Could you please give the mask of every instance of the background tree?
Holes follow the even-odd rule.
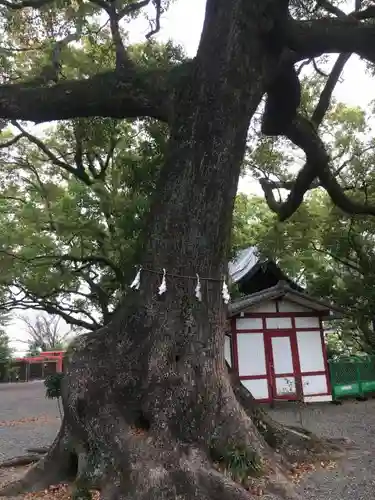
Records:
[[[0,315],[0,363],[7,363],[11,359],[12,351],[11,346],[10,348],[9,338],[6,333],[6,328],[10,322],[10,318],[9,314],[1,312]]]
[[[5,131],[1,157],[3,174],[0,195],[0,263],[5,271],[0,278],[0,286],[3,292],[2,307],[7,310],[28,309],[43,310],[50,314],[58,314],[71,325],[92,330],[109,321],[112,313],[134,273],[134,245],[143,223],[165,151],[167,136],[166,127],[153,121],[123,121],[100,118],[69,121],[46,129],[38,136],[32,135],[19,123],[13,120],[12,128]],[[164,46],[152,43],[145,46],[133,46],[132,51],[141,63],[152,67],[157,61],[161,64],[183,57],[180,49],[168,44]],[[72,62],[75,71],[86,71],[90,68],[87,57],[104,68],[108,61],[105,50],[93,40],[86,40],[85,51],[75,50]],[[109,46],[111,41],[102,34],[101,39]],[[73,71],[68,65],[66,72]]]
[[[61,322],[61,317],[57,316],[54,317],[43,314],[38,314],[35,318],[24,316],[18,317],[23,322],[28,339],[24,341],[28,343],[28,351],[27,355],[32,356],[36,355],[43,351],[51,351],[64,349],[73,333],[71,329],[65,329]]]
[[[0,261],[5,271],[0,279],[3,292],[2,306],[6,309],[36,309],[59,315],[70,324],[92,330],[109,321],[112,312],[131,277],[134,273],[134,245],[148,209],[150,195],[153,190],[165,137],[162,128],[150,123],[141,126],[100,119],[79,124],[82,144],[76,144],[74,137],[78,124],[70,123],[51,131],[43,141],[29,134],[19,139],[12,149],[12,157],[8,153],[4,159],[4,176],[0,207],[1,213]],[[87,173],[81,176],[75,161],[81,162]],[[68,151],[63,160],[58,158],[58,151]]]
[[[357,349],[373,353],[374,345],[373,322],[374,282],[372,250],[373,232],[372,222],[354,217],[347,217],[334,207],[327,197],[317,191],[310,195],[303,206],[284,224],[278,223],[268,210],[264,200],[257,198],[247,199],[247,227],[243,234],[247,234],[246,241],[250,244],[256,244],[263,253],[276,260],[288,274],[313,295],[326,298],[339,305],[347,312],[347,317],[333,325],[336,332],[345,343],[349,350]]]
[[[196,57],[192,61],[143,64],[129,48],[121,28],[127,18],[135,16],[147,5],[155,7],[155,19],[149,37],[159,30],[161,16],[169,2],[107,2],[103,0],[62,5],[44,0],[36,4],[4,2],[4,39],[13,51],[11,57],[4,57],[3,85],[0,89],[0,116],[5,120],[33,120],[37,122],[95,117],[156,119],[167,124],[169,137],[146,223],[136,242],[137,263],[143,267],[141,290],[126,294],[108,325],[80,338],[70,349],[68,368],[62,387],[64,415],[61,431],[43,464],[31,469],[26,479],[4,490],[8,494],[46,486],[72,473],[74,451],[78,456],[76,498],[94,482],[100,487],[102,498],[163,498],[241,500],[250,498],[243,479],[264,470],[270,485],[282,487],[283,470],[274,449],[303,454],[313,441],[315,449],[324,443],[279,426],[257,408],[252,399],[233,374],[228,379],[223,354],[226,311],[222,298],[222,287],[227,268],[234,202],[250,123],[263,97],[267,93],[261,132],[289,141],[305,152],[306,160],[296,176],[290,179],[290,195],[285,203],[274,200],[274,183],[262,182],[268,203],[283,221],[300,207],[305,193],[315,181],[322,185],[337,206],[349,213],[374,214],[375,208],[365,200],[347,196],[318,130],[329,107],[332,91],[351,51],[374,63],[375,57],[371,43],[374,37],[373,8],[356,1],[356,11],[348,14],[326,2],[311,9],[311,3],[270,0],[208,0],[204,25]],[[330,53],[341,53],[312,112],[299,107],[300,87],[294,64]],[[92,37],[111,57],[106,70],[65,73],[65,66],[77,43]],[[214,468],[219,457],[228,457],[228,450],[240,451],[246,459],[237,483]],[[168,270],[168,293],[160,297],[157,293],[163,268]],[[195,299],[196,273],[206,283],[202,303]],[[106,28],[111,34],[111,49],[101,37]],[[104,27],[100,23],[104,14],[108,20]],[[21,57],[13,57],[15,48]]]
[[[0,315],[0,381],[6,381],[9,369],[9,365],[11,361],[13,352],[10,344],[10,340],[6,332],[6,326],[10,323],[10,318],[9,314],[2,312]]]

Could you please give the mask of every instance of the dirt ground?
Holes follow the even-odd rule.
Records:
[[[355,442],[356,448],[332,470],[318,468],[303,478],[298,487],[298,491],[304,500],[369,500],[375,497],[375,419],[375,399],[363,402],[349,401],[339,406],[325,403],[306,406],[299,412],[294,405],[284,403],[270,411],[273,417],[281,422],[292,425],[301,425],[300,419],[302,416],[302,425],[321,436],[336,437],[346,437]],[[44,387],[42,382],[31,382],[33,383],[0,384],[0,461],[18,455],[24,454],[27,448],[48,446],[53,440],[59,428],[60,420],[58,409],[55,401],[47,400],[44,395]],[[53,500],[70,498],[66,489],[58,492],[41,492],[37,498]],[[11,477],[15,477],[24,473],[26,468],[0,470],[0,484]]]
[[[42,381],[25,383],[0,384],[0,461],[19,455],[25,454],[27,448],[47,446],[52,442],[57,433],[60,423],[60,419],[56,401],[45,399],[45,389]]]
[[[325,403],[313,405],[307,405],[302,411],[302,425],[320,436],[335,437],[347,437],[355,443],[356,449],[350,452],[347,458],[339,462],[336,468],[329,471],[320,468],[305,477],[298,489],[303,500],[370,500],[375,498],[375,399],[365,401],[347,401],[340,405]],[[299,418],[299,413],[293,405],[286,406],[285,404],[271,411],[274,418],[289,425],[301,425]]]
[[[15,456],[25,455],[28,448],[43,447],[50,445],[58,432],[60,422],[60,418],[56,402],[45,399],[45,389],[42,381],[25,383],[0,384],[0,462]],[[25,466],[15,469],[0,469],[0,484],[17,478],[26,472]],[[48,492],[46,498],[52,498]]]

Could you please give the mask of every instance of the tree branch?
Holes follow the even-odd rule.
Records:
[[[113,42],[115,47],[116,61],[116,69],[118,70],[124,67],[128,63],[130,62],[121,36],[119,22],[121,19],[120,15],[117,11],[115,2],[108,2],[105,0],[91,0],[91,2],[99,6],[104,9],[107,13],[109,17],[111,33]]]
[[[356,264],[349,261],[345,259],[343,259],[325,249],[318,248],[313,241],[311,243],[313,250],[326,256],[330,257],[334,260],[346,267],[347,267],[353,271],[359,273],[359,274],[363,274],[363,272],[360,267]]]
[[[61,160],[47,147],[45,143],[35,136],[26,131],[17,121],[12,120],[12,125],[16,127],[28,140],[36,145],[47,157],[53,164],[63,169],[72,174],[81,180],[87,185],[91,185],[92,181],[83,168],[81,170],[77,164],[77,168],[74,168],[65,162]]]
[[[306,163],[299,172],[294,182],[289,184],[290,192],[286,201],[282,203],[277,202],[273,194],[275,183],[265,179],[261,179],[260,183],[265,195],[266,201],[270,209],[279,215],[280,220],[285,220],[291,216],[299,207],[303,201],[305,193],[311,188],[318,187],[319,182],[313,183],[318,173],[320,165],[328,165],[329,159],[324,146],[312,124],[306,119],[299,115],[293,123],[289,130],[287,136],[293,143],[301,148],[306,153]],[[312,122],[317,129],[321,124],[330,104],[333,91],[345,65],[351,54],[341,54],[336,61],[323,90],[318,103],[312,115]]]
[[[15,136],[11,139],[5,142],[0,142],[0,149],[9,147],[17,143],[20,139],[24,137],[24,134],[22,133]]]
[[[149,39],[160,31],[160,21],[162,10],[161,4],[161,0],[153,0],[153,1],[155,8],[156,13],[154,22],[154,26],[152,28],[149,33],[146,34],[146,38]]]
[[[349,59],[351,55],[349,52],[344,54],[340,54],[335,63],[322,92],[318,103],[312,115],[311,119],[317,128],[320,126],[328,109],[330,105],[333,92],[337,84],[339,78],[343,70],[345,65]]]
[[[17,301],[18,305],[18,308],[31,308],[37,310],[44,310],[52,314],[59,314],[70,324],[78,319],[72,316],[73,314],[85,316],[91,321],[94,329],[100,325],[89,312],[87,308],[84,309],[75,307],[72,305],[64,303],[62,297],[68,294],[70,298],[75,294],[79,296],[83,294],[75,290],[63,289],[52,289],[49,293],[37,295],[24,288],[22,284],[18,282],[13,282],[12,286],[16,287],[22,295],[24,296],[14,300],[14,304],[10,306],[14,308]],[[66,316],[71,316],[72,320],[68,321]],[[82,322],[81,324],[76,323],[78,326],[85,327]],[[10,307],[8,302],[8,305],[4,303],[4,307]],[[91,324],[86,322],[88,321],[82,320],[87,325]],[[51,302],[52,298],[55,302]],[[3,304],[0,305],[3,309]]]
[[[316,131],[313,127],[298,130],[292,127],[288,136],[293,142],[304,150],[306,155],[307,161],[305,165],[298,174],[295,187],[289,196],[288,201],[291,196],[297,206],[301,203],[304,195],[312,181],[308,184],[309,180],[313,177],[318,176],[322,185],[326,190],[337,207],[349,214],[375,215],[375,207],[367,204],[359,203],[351,199],[345,194],[343,189],[333,175],[329,168],[330,159],[327,153],[323,142]],[[292,214],[284,209],[280,213],[281,220],[284,220]],[[289,211],[294,208],[292,203],[288,204]],[[298,177],[302,178],[303,182],[297,183]]]
[[[70,81],[63,81],[49,87],[38,86],[34,87],[26,87],[22,84],[0,86],[0,118],[29,120],[38,123],[49,121],[94,116],[118,118],[151,117],[164,121],[168,121],[170,103],[173,87],[173,83],[178,75],[181,65],[171,70],[157,69],[149,70],[139,69],[135,65],[118,75],[115,71],[98,74],[86,80]]]
[[[0,249],[0,254],[6,255],[14,259],[30,263],[41,263],[38,265],[45,265],[46,261],[51,265],[55,267],[64,262],[70,262],[74,263],[103,265],[110,268],[115,273],[117,280],[121,283],[123,280],[123,274],[120,268],[115,265],[110,259],[104,256],[98,256],[94,255],[77,257],[69,254],[59,255],[42,255],[28,258],[15,254],[7,250]]]
[[[375,5],[371,6],[370,6],[365,9],[361,11],[358,8],[353,15],[359,20],[363,20],[368,19],[375,18]]]
[[[45,85],[51,82],[57,83],[59,79],[61,68],[61,62],[62,52],[65,47],[70,43],[74,41],[78,41],[81,37],[82,27],[80,27],[75,33],[71,33],[61,40],[55,42],[52,48],[50,61],[44,66],[42,68],[38,76],[24,82],[23,81],[23,85],[28,87],[38,85]]]
[[[110,163],[111,159],[113,159],[114,152],[117,146],[121,139],[119,138],[115,138],[111,137],[110,142],[109,149],[108,149],[105,161],[101,163],[101,167],[100,171],[97,175],[97,179],[100,180],[104,181],[105,179],[106,173]]]
[[[375,26],[372,24],[361,23],[357,18],[361,18],[361,11],[358,13],[353,13],[343,18],[327,18],[304,21],[289,20],[286,32],[287,40],[287,45],[293,49],[296,53],[297,60],[307,59],[316,57],[326,53],[355,53],[371,62],[375,62]]]
[[[329,76],[319,68],[317,64],[315,59],[312,59],[312,63],[315,70],[319,75],[324,77],[326,78]]]
[[[298,115],[288,130],[288,138],[305,152],[306,156],[306,162],[299,172],[289,195],[286,201],[280,204],[276,201],[272,192],[272,183],[271,185],[263,179],[261,181],[261,186],[264,192],[267,203],[272,210],[277,213],[281,221],[285,220],[291,216],[298,208],[302,203],[304,195],[318,174],[320,164],[329,162],[329,158],[324,146],[309,120],[300,115]]]
[[[339,208],[348,214],[375,215],[375,206],[359,203],[353,200],[346,195],[338,182],[330,170],[328,164],[324,165],[321,165],[319,169],[319,176],[322,185],[326,190],[330,196],[334,204]]]
[[[133,14],[149,4],[151,0],[145,0],[128,5],[119,11],[117,12],[116,3],[114,2],[103,0],[91,0],[91,2],[99,6],[105,10],[109,17],[112,39],[115,47],[116,61],[116,69],[120,70],[127,66],[131,62],[126,51],[121,35],[119,23],[124,16]],[[151,30],[151,32],[146,35],[147,40],[149,38],[160,30],[160,18],[162,9],[161,6],[161,0],[154,0],[156,12],[155,28]]]
[[[128,57],[122,38],[120,31],[119,22],[119,17],[114,7],[109,13],[110,19],[110,26],[112,37],[113,42],[115,47],[116,61],[116,69],[119,70],[123,69],[129,61]]]
[[[313,177],[318,176],[322,185],[326,190],[337,207],[349,214],[375,215],[375,207],[367,204],[359,203],[351,199],[345,194],[343,189],[333,175],[329,167],[330,159],[325,150],[324,144],[317,133],[312,127],[299,130],[292,127],[291,132],[287,135],[293,142],[304,150],[306,155],[307,161],[305,165],[298,174],[295,187],[288,199],[294,200],[294,207],[291,202],[286,206],[290,210],[301,203],[304,195],[308,187],[308,181]],[[294,212],[288,212],[284,206],[283,210],[278,212],[282,221]],[[299,176],[304,182],[297,183]]]
[[[133,14],[138,11],[145,7],[149,4],[151,0],[143,0],[131,3],[122,8],[118,13],[119,21],[125,16]],[[109,14],[113,7],[113,2],[105,0],[90,0],[91,2],[96,4],[105,10]]]
[[[110,307],[110,295],[97,283],[89,276],[83,276],[83,278],[89,286],[91,291],[91,299],[95,298],[103,319],[103,322],[106,323],[106,318],[110,317],[109,305]]]
[[[34,8],[39,8],[43,6],[53,2],[53,0],[24,0],[17,2],[11,2],[7,0],[0,0],[0,5],[2,5],[10,9],[15,10],[21,10],[21,9],[29,7]]]
[[[325,10],[329,13],[339,18],[344,18],[344,20],[347,16],[347,14],[343,11],[337,7],[333,5],[327,0],[318,0],[317,3],[317,7],[320,7]]]
[[[101,325],[94,320],[86,311],[79,311],[72,309],[67,310],[58,305],[48,301],[45,299],[40,299],[32,296],[28,293],[21,289],[24,296],[19,298],[12,298],[0,304],[1,309],[8,311],[17,310],[24,310],[31,309],[39,311],[44,311],[50,314],[61,316],[68,324],[81,328],[93,331]],[[89,323],[83,319],[74,317],[73,314],[85,314],[93,322]],[[18,287],[20,285],[14,285]]]

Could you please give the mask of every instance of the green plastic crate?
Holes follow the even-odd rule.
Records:
[[[332,388],[333,399],[338,399],[346,397],[363,397],[365,394],[375,392],[375,356],[357,357],[353,357],[330,361],[330,376]]]
[[[353,384],[337,385],[332,386],[333,397],[334,399],[338,399],[344,397],[354,396],[354,397],[363,395],[362,394],[361,389],[361,385],[357,383]]]
[[[363,393],[367,393],[374,392],[375,394],[375,381],[371,381],[367,382],[362,382],[362,391]]]

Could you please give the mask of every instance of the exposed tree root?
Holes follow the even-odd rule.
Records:
[[[39,447],[37,448],[27,448],[26,451],[33,454],[35,453],[41,455],[47,454],[50,448],[51,447]]]
[[[24,466],[37,462],[41,459],[40,455],[36,455],[28,454],[29,455],[25,455],[12,458],[11,459],[0,462],[0,468],[8,468],[20,466]]]
[[[235,471],[231,472],[228,463],[225,471],[215,468],[210,455],[203,449],[195,444],[179,442],[171,436],[167,430],[161,435],[152,431],[128,428],[123,418],[115,407],[107,408],[98,413],[95,424],[104,431],[101,437],[102,441],[101,457],[98,461],[103,474],[100,487],[101,491],[101,497],[105,500],[157,500],[161,499],[170,500],[247,500],[255,498],[244,484],[239,484],[234,476]],[[111,468],[103,470],[100,464],[108,452],[113,458]],[[82,488],[82,482],[77,479],[76,485]]]
[[[74,458],[68,440],[68,434],[65,422],[63,422],[60,430],[47,455],[43,458],[35,457],[40,459],[35,465],[31,467],[22,479],[10,483],[0,490],[0,496],[13,496],[28,492],[39,491],[48,487],[51,485],[70,480],[76,475],[76,468],[74,462]]]
[[[7,468],[23,466],[29,465],[36,462],[40,461],[42,457],[40,456],[47,454],[50,448],[30,448],[26,450],[28,454],[27,455],[17,456],[7,460],[0,462],[0,468]]]

